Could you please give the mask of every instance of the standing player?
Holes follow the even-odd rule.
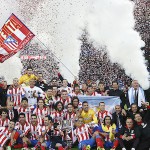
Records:
[[[27,67],[27,73],[21,76],[19,80],[19,84],[24,84],[25,86],[29,86],[29,82],[31,79],[36,80],[37,80],[37,77],[33,74],[33,70],[32,67],[28,66],[30,67]]]
[[[33,79],[32,78],[29,82],[29,86],[28,87],[24,87],[25,93],[25,97],[27,97],[29,105],[33,105],[37,104],[37,98],[41,98],[44,99],[45,97],[45,93],[41,90],[43,89],[39,89],[41,88],[35,86],[35,80]]]
[[[73,106],[70,102],[67,106],[67,110],[65,114],[65,120],[68,120],[73,119],[71,120],[75,119],[76,113],[75,114]]]
[[[71,93],[72,91],[71,87],[68,87],[68,81],[65,79],[63,79],[62,83],[63,85],[60,89],[60,91],[64,90],[68,92],[66,93]]]
[[[24,98],[22,98],[21,105],[22,106],[18,107],[17,111],[18,109],[18,114],[22,113],[23,112],[25,114],[26,118],[26,122],[30,123],[31,117],[31,115],[34,109],[34,106],[29,106],[28,104],[28,100],[25,96]]]
[[[8,113],[8,117],[10,120],[14,120],[17,121],[18,119],[18,113],[16,109],[14,109],[14,102],[10,101],[9,103],[8,101],[7,107]]]
[[[83,117],[85,125],[86,124],[92,123],[97,124],[98,122],[97,118],[94,111],[95,110],[90,109],[88,105],[88,102],[84,101],[82,104],[82,110],[80,116]]]
[[[99,123],[100,125],[103,121],[106,115],[107,116],[111,116],[111,115],[105,108],[105,103],[104,102],[100,102],[99,105],[100,110],[98,111],[97,115],[98,121],[99,119]]]
[[[47,107],[44,106],[44,102],[41,98],[40,100],[39,98],[37,108],[34,109],[33,114],[36,114],[38,117],[38,121],[41,126],[44,124],[44,120],[45,116],[49,115],[49,111]]]
[[[52,113],[52,117],[54,120],[54,122],[58,122],[57,123],[63,120],[64,119],[65,111],[64,113],[64,108],[62,102],[58,101],[55,105],[55,112]]]
[[[45,99],[44,100],[46,106],[48,106],[46,107],[50,109],[50,115],[54,110],[54,103],[56,103],[53,97],[53,91],[52,87],[48,87],[46,92],[45,95]]]
[[[8,89],[7,94],[7,102],[11,101],[15,102],[14,103],[15,110],[19,105],[20,107],[21,101],[21,100],[25,95],[25,93],[23,89],[19,84],[19,82],[18,78],[14,78],[13,80],[13,84],[11,88]]]
[[[62,90],[61,92],[61,96],[60,100],[63,104],[64,108],[66,108],[69,102],[70,103],[71,103],[71,99],[68,95],[67,91],[66,90]]]
[[[82,107],[82,103],[80,102],[78,97],[77,96],[73,96],[75,97],[72,97],[72,104],[74,108],[75,112],[78,112],[81,107]]]

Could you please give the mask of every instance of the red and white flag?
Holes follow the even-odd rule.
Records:
[[[4,61],[12,56],[25,47],[25,46],[35,35],[19,20],[13,13],[8,19],[1,29],[0,32],[0,62],[4,62]]]

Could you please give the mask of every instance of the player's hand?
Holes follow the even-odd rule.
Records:
[[[21,134],[20,136],[21,138],[24,137],[24,134]]]
[[[132,136],[128,136],[127,138],[126,136],[126,140],[129,141],[133,139]]]
[[[115,134],[116,134],[116,132],[113,128],[112,133]]]
[[[122,137],[123,140],[126,140],[126,136],[124,134]]]
[[[36,91],[33,91],[33,97],[38,98],[38,94],[36,94]]]
[[[122,115],[125,116],[127,115],[126,111],[123,109],[122,110]]]

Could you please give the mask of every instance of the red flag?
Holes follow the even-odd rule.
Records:
[[[4,61],[12,56],[25,47],[25,46],[35,35],[19,20],[13,13],[8,19],[1,29],[0,32],[0,62],[4,62]]]

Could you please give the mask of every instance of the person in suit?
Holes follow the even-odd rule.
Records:
[[[132,87],[128,90],[127,95],[127,99],[126,103],[128,108],[130,108],[132,103],[138,104],[136,105],[139,107],[143,106],[142,105],[142,102],[145,102],[145,95],[144,91],[139,85],[138,81],[137,80],[133,80],[132,83]]]
[[[18,119],[18,113],[16,109],[14,109],[14,104],[11,100],[7,105],[8,115],[8,117],[11,121],[12,119],[16,122]]]
[[[115,111],[112,115],[112,122],[115,123],[119,130],[120,128],[121,130],[121,127],[125,125],[125,123],[126,115],[122,113],[122,110],[120,105],[116,105],[115,107]]]
[[[121,108],[124,109],[125,101],[125,93],[123,91],[119,90],[119,86],[117,81],[113,81],[112,84],[112,88],[114,89],[109,90],[108,93],[109,96],[116,96],[120,97],[121,101]]]

